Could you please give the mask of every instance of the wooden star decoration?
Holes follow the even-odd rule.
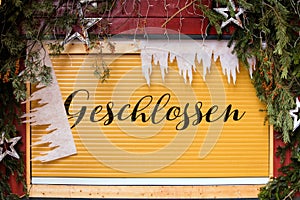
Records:
[[[79,33],[78,31],[73,32],[73,27],[72,29],[71,27],[67,32],[66,36],[63,42],[62,43],[63,46],[73,40],[77,38],[78,39],[82,42],[85,43],[86,47],[89,48],[90,43],[89,39],[88,30],[89,29],[95,25],[97,23],[103,19],[101,18],[86,18],[84,17],[82,7],[80,2],[78,2],[77,5],[77,10],[79,18],[79,25],[81,30]],[[73,33],[72,35],[72,31]]]
[[[6,155],[9,155],[18,159],[20,158],[18,154],[14,148],[14,147],[16,144],[21,138],[20,136],[9,139],[6,138],[4,133],[3,131],[0,140],[0,163],[3,160]]]
[[[296,98],[296,108],[292,110],[290,110],[290,114],[293,118],[294,119],[293,130],[294,131],[299,127],[300,123],[300,118],[299,120],[298,116],[300,109],[300,102],[298,98]]]
[[[244,13],[244,9],[240,8],[236,8],[234,2],[231,0],[229,0],[230,4],[232,8],[235,12],[235,15],[236,16],[232,17],[226,13],[230,12],[230,8],[228,6],[225,8],[214,8],[214,10],[224,16],[227,20],[222,22],[221,27],[222,28],[223,28],[228,25],[228,24],[232,22],[242,28],[243,28],[242,21],[241,21],[239,16]]]

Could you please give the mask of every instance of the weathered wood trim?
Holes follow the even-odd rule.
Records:
[[[29,193],[31,197],[41,197],[39,198],[48,197],[73,198],[172,198],[232,198],[256,198],[259,191],[259,189],[263,185],[239,185],[217,186],[96,186],[54,185],[31,185]]]
[[[273,177],[274,175],[274,158],[275,154],[274,149],[274,130],[272,125],[270,126],[269,127],[269,155],[269,177]]]
[[[26,167],[25,165],[26,173],[26,184],[29,186],[31,183],[31,148],[31,129],[30,124],[28,121],[26,124],[26,158]],[[26,101],[26,113],[29,113],[30,111],[30,102],[28,101]],[[30,96],[30,83],[28,83],[26,84],[27,90],[26,92],[28,97]],[[26,120],[29,120],[29,117],[27,117]]]

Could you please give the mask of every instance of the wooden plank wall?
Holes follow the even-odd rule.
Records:
[[[191,1],[165,0],[158,1],[156,0],[145,0],[138,3],[135,1],[127,1],[123,5],[120,0],[111,16],[113,17],[109,21],[111,24],[111,32],[114,34],[118,34],[124,31],[130,30],[134,30],[138,29],[138,33],[143,33],[145,27],[154,27],[161,28],[164,23],[172,16],[176,14],[174,18],[168,22],[164,28],[171,29],[186,34],[204,34],[205,29],[200,27],[206,27],[208,20],[204,17],[202,12],[196,6],[192,5],[188,6]],[[151,34],[165,34],[164,29],[156,29],[149,33]],[[205,0],[203,3],[210,7],[210,2]]]

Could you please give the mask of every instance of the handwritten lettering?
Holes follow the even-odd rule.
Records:
[[[190,103],[186,103],[184,107],[176,106],[172,106],[167,109],[167,106],[171,99],[171,95],[169,93],[165,93],[154,104],[151,114],[148,114],[144,111],[153,104],[153,96],[149,95],[146,95],[139,99],[133,107],[132,111],[129,113],[129,109],[133,105],[127,104],[123,105],[119,110],[114,109],[114,102],[108,102],[106,106],[98,105],[92,109],[89,116],[90,122],[103,122],[103,126],[108,126],[116,119],[120,121],[129,120],[129,118],[132,122],[139,121],[145,123],[149,121],[154,124],[158,124],[165,120],[170,121],[178,119],[181,120],[176,125],[176,130],[185,130],[189,125],[195,126],[199,124],[204,120],[211,123],[222,119],[226,123],[232,116],[232,120],[237,121],[241,120],[245,115],[246,111],[240,113],[238,109],[233,109],[231,104],[228,105],[224,111],[220,114],[216,113],[219,109],[219,105],[213,105],[205,112],[202,111],[203,103],[200,101],[196,102],[192,109],[193,113],[189,113]],[[64,104],[65,106],[66,112],[70,119],[75,118],[75,123],[70,127],[73,128],[81,122],[87,111],[87,106],[83,106],[75,113],[70,113],[70,107],[74,98],[80,93],[84,94],[87,100],[89,100],[90,92],[82,88],[81,90],[77,90],[68,96]],[[157,119],[158,112],[159,113],[163,114],[161,118]],[[129,114],[125,115],[127,110]],[[102,114],[102,117],[96,116]],[[105,106],[106,110],[103,109]]]

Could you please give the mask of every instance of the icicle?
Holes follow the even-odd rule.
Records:
[[[212,49],[210,48],[206,45],[202,45],[202,46],[197,52],[197,60],[199,64],[202,60],[203,68],[203,79],[204,81],[208,70],[209,73],[211,65]]]
[[[203,79],[205,80],[208,71],[210,71],[212,54],[214,57],[215,62],[219,58],[220,58],[223,74],[227,76],[228,82],[229,84],[231,81],[231,76],[235,85],[237,72],[239,72],[239,62],[237,56],[234,54],[232,54],[232,49],[227,47],[227,41],[204,41],[206,42],[201,44],[197,41],[191,40],[170,40],[166,41],[160,40],[149,40],[145,41],[141,41],[140,45],[143,73],[148,84],[150,84],[150,77],[152,70],[152,56],[155,64],[160,64],[162,79],[164,80],[168,67],[168,57],[171,63],[176,58],[178,65],[180,75],[183,77],[186,84],[188,78],[191,84],[193,78],[192,74],[194,69],[195,72],[195,56],[200,64],[201,60],[203,64]],[[248,72],[251,74],[251,71]]]
[[[153,56],[154,62],[157,66],[159,63],[161,72],[162,79],[164,82],[165,75],[168,71],[168,52],[166,51],[162,52],[164,51],[161,51],[153,53]]]
[[[254,57],[250,58],[247,58],[247,61],[249,65],[249,73],[252,80],[253,74],[253,70],[255,70],[256,64],[256,58]]]
[[[227,75],[228,83],[230,83],[231,76],[232,76],[234,84],[235,84],[236,80],[236,71],[239,72],[239,69],[238,60],[236,56],[231,54],[232,53],[228,53],[226,54],[220,55],[220,60],[224,76],[225,75]]]
[[[33,125],[49,125],[45,130],[51,132],[41,137],[41,140],[32,145],[49,144],[49,148],[55,148],[50,151],[44,154],[47,154],[33,159],[35,160],[39,160],[43,162],[47,162],[65,157],[76,154],[76,148],[65,110],[63,101],[54,71],[52,68],[51,74],[53,80],[50,85],[46,87],[40,83],[37,87],[42,89],[37,91],[32,94],[28,101],[39,100],[38,104],[44,106],[33,109],[30,113],[28,113],[22,116],[22,118],[29,117],[29,120],[23,122],[29,122]],[[35,46],[35,48],[39,48],[39,58],[44,58],[45,65],[52,67],[52,63],[48,54],[44,48]]]
[[[148,85],[150,85],[150,78],[152,71],[152,59],[153,57],[154,64],[159,64],[160,66],[161,74],[163,81],[168,70],[168,59],[169,51],[170,47],[168,45],[168,41],[157,40],[153,41],[149,40],[146,41],[141,41],[140,45],[141,53],[142,67],[143,73]]]
[[[181,72],[180,72],[184,79],[185,83],[187,82],[187,78],[189,79],[189,83],[191,84],[193,79],[192,72],[196,70],[195,67],[195,63],[196,49],[198,46],[192,43],[196,42],[194,41],[190,41],[183,40],[179,42],[176,43],[180,46],[175,49],[172,50],[176,52],[176,57],[178,65],[178,67]]]
[[[142,67],[142,71],[148,85],[150,85],[150,76],[152,72],[152,63],[151,65],[152,59],[152,55],[144,51],[141,51],[141,55]]]
[[[214,56],[215,62],[219,56],[220,58],[220,60],[223,74],[227,76],[228,83],[232,82],[231,81],[231,77],[233,78],[233,82],[235,85],[236,79],[236,72],[239,72],[239,62],[237,56],[234,54],[232,54],[232,49],[229,48],[224,44],[218,48],[217,47],[214,51]]]
[[[182,75],[186,84],[187,81],[187,77],[189,80],[190,85],[192,81],[192,70],[194,67],[193,63],[194,63],[195,55],[196,54],[185,53],[182,52],[181,54],[180,52],[180,56],[176,56],[177,61],[180,74],[181,75]],[[192,61],[193,59],[193,62],[190,62]]]

